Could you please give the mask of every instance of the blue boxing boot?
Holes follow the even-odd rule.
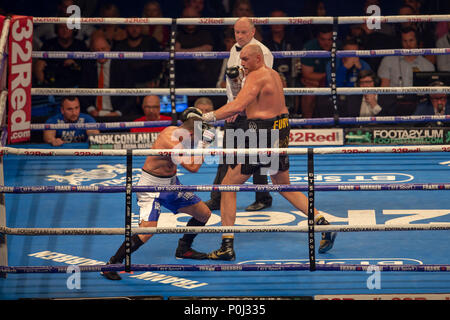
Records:
[[[337,232],[323,232],[322,235],[322,240],[320,241],[320,245],[318,251],[320,253],[325,253],[331,249],[333,247],[335,239],[337,235]],[[327,225],[331,224],[322,216],[321,217],[320,215],[316,221],[316,225]]]

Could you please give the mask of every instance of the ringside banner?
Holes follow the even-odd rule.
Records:
[[[344,138],[343,129],[290,129],[289,146],[297,146],[320,145],[344,145]]]
[[[141,132],[139,133],[102,133],[98,134],[90,135],[88,139],[89,143],[91,149],[150,149],[159,134],[156,132]]]
[[[9,88],[8,97],[9,104],[8,121],[8,143],[12,143],[25,142],[30,140],[31,133],[30,129],[31,119],[31,108],[32,52],[33,22],[32,17],[20,16],[12,16],[11,22],[8,47],[9,51],[8,62],[9,66],[8,77],[8,84]]]
[[[409,144],[434,145],[450,144],[450,129],[445,127],[420,127],[389,128],[385,127],[383,128],[355,128],[345,129],[345,143],[349,145],[386,145]]]

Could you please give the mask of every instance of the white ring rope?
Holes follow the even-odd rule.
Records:
[[[0,66],[3,61],[5,52],[6,52],[6,46],[9,32],[10,26],[10,19],[8,18],[4,20],[3,28],[1,32],[0,41]]]
[[[279,232],[288,232],[307,233],[310,231],[308,226],[261,226],[257,227],[247,226],[221,226],[217,227],[211,226],[205,227],[145,227],[131,228],[132,234],[158,234],[189,233],[256,233]],[[361,232],[384,231],[431,231],[450,230],[450,223],[440,223],[438,224],[411,224],[407,225],[403,224],[381,225],[328,225],[324,226],[314,225],[314,232]],[[0,227],[0,234],[13,235],[109,235],[123,235],[126,228],[18,228]]]
[[[188,155],[192,156],[197,155],[222,155],[226,154],[249,155],[267,154],[270,155],[274,154],[293,155],[304,155],[308,153],[308,148],[270,148],[232,149],[211,148],[207,149],[135,149],[131,151],[134,156],[183,156]],[[374,153],[416,153],[439,152],[450,152],[450,145],[414,145],[412,146],[395,146],[339,147],[335,147],[313,148],[313,154],[341,154]],[[90,149],[32,149],[22,148],[0,147],[0,155],[41,156],[80,156],[84,157],[89,156],[124,156],[128,153],[126,149],[104,149],[100,150]]]
[[[151,88],[111,88],[107,89],[85,88],[31,88],[31,95],[55,95],[59,96],[64,95],[93,96],[132,96],[155,95],[169,95],[169,89]],[[384,94],[434,94],[441,93],[450,94],[450,87],[376,87],[364,88],[360,87],[354,88],[348,87],[336,88],[337,94],[344,95]],[[226,95],[226,90],[218,88],[181,88],[176,90],[177,95],[201,96],[205,95],[214,96],[222,96]],[[284,95],[328,95],[332,94],[332,88],[284,88]]]
[[[391,16],[345,16],[337,17],[337,24],[355,24],[379,22],[382,23],[398,23],[411,22],[415,23],[422,22],[441,22],[450,21],[450,15],[395,15]],[[127,25],[131,24],[154,25],[171,25],[173,20],[170,18],[113,18],[91,17],[83,17],[76,20],[77,23],[84,24],[120,24]],[[269,25],[274,24],[299,25],[308,24],[334,24],[334,17],[265,17],[249,18],[255,24]],[[176,23],[180,25],[232,25],[236,22],[238,18],[177,18]],[[40,24],[48,24],[73,23],[75,19],[68,17],[33,17],[33,23]]]

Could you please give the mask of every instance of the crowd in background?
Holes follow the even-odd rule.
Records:
[[[88,60],[60,59],[33,59],[33,87],[128,88],[169,88],[168,60],[134,60],[110,59]],[[33,51],[131,51],[148,52],[167,51],[170,37],[170,26],[158,25],[98,25],[82,24],[80,30],[71,30],[64,24],[35,24]],[[337,59],[336,77],[337,87],[374,86],[414,86],[413,72],[450,72],[450,55],[431,55],[427,56],[402,56],[362,58],[354,57]],[[409,22],[383,25],[378,29],[371,29],[367,24],[340,26],[338,34],[338,50],[356,50],[436,48],[450,48],[450,23],[445,22],[435,23]],[[272,51],[299,50],[332,50],[332,25],[257,25],[255,37],[263,43]],[[276,58],[273,67],[280,75],[286,87],[304,87],[313,88],[330,86],[332,71],[329,58]],[[338,108],[340,116],[381,115],[406,115],[415,114],[421,98],[415,95],[399,95],[388,98],[375,95],[367,95],[359,99],[339,95]],[[217,26],[179,25],[177,31],[175,50],[179,52],[229,51],[235,42],[232,26]],[[176,60],[176,88],[223,88],[226,61],[215,59],[196,59],[192,60]],[[79,98],[81,111],[97,119],[116,117],[130,120],[143,117],[143,97],[86,96]],[[245,0],[223,1],[183,0],[179,17],[187,18],[219,16],[240,17],[253,17],[258,1]],[[300,96],[287,96],[286,100],[291,116],[307,118],[332,116],[335,108],[329,96],[304,95]],[[48,16],[67,16],[67,8],[71,5],[81,5],[83,16],[122,17],[119,7],[113,2],[61,0]],[[266,7],[267,15],[273,17],[298,16],[335,16],[326,6],[327,1],[302,1],[303,8],[298,12],[286,12],[274,3],[272,7]],[[449,12],[430,12],[430,2],[434,9],[447,10],[445,1],[397,0],[397,15],[444,14]],[[151,0],[135,10],[135,17],[167,17],[159,1]],[[361,15],[366,15],[367,6],[378,5],[383,15],[383,3],[377,0],[366,0]],[[226,97],[211,97],[216,109],[226,102]],[[193,105],[196,97],[189,97],[189,105]],[[2,14],[15,14],[2,10]]]

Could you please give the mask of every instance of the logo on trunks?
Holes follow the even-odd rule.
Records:
[[[248,124],[250,130],[255,130],[255,131],[257,130],[257,126],[255,122],[250,121]]]

